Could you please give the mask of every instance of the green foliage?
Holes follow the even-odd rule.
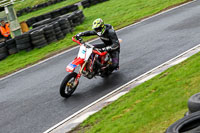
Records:
[[[27,7],[31,7],[35,5],[43,3],[49,1],[47,0],[25,0],[21,2],[16,2],[18,3],[14,4],[14,6],[16,10],[17,11]]]
[[[28,14],[26,14],[22,16],[21,16],[18,18],[20,22],[23,21],[28,20],[29,18],[38,16],[49,12],[55,10],[66,6],[69,5],[76,3],[82,0],[67,0],[65,1],[60,2],[56,4],[54,4],[49,6],[36,11],[32,12]],[[33,1],[35,2],[31,3],[32,0],[27,0],[27,2],[26,0],[27,4],[23,4],[23,3],[15,6],[16,10],[20,10],[18,8],[19,5],[20,9],[22,7],[24,8],[31,5],[37,5],[34,3],[43,3],[43,2],[48,0]]]

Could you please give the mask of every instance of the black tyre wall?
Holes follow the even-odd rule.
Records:
[[[53,25],[50,25],[44,28],[43,29],[45,37],[49,45],[52,41],[53,42],[57,41],[56,34],[55,34]]]
[[[17,50],[15,39],[10,39],[6,41],[6,45],[8,50],[9,55],[10,55],[14,54],[18,52],[18,48]]]
[[[31,49],[32,47],[31,40],[29,34],[25,33],[27,34],[23,34],[15,37],[16,45],[16,46],[18,50],[18,51],[27,50]]]
[[[35,17],[31,18],[26,21],[29,27],[33,25],[33,24],[41,21],[45,19],[49,18],[53,19],[51,18],[56,18],[60,16],[68,13],[71,12],[78,10],[78,5],[68,5],[68,6],[60,8],[60,9],[55,10],[48,13],[46,13],[42,15]]]
[[[5,42],[1,42],[3,43],[0,43],[0,61],[4,59],[8,56],[8,51],[6,47],[6,43]]]
[[[188,106],[189,112],[193,113],[197,111],[200,111],[200,93],[196,93],[198,94],[195,94],[189,98],[188,102]]]
[[[40,48],[46,46],[48,44],[46,38],[45,38],[43,29],[39,30],[37,30],[31,33],[30,32],[31,40],[31,41],[34,47],[36,48]]]
[[[188,115],[172,124],[166,131],[165,133],[181,133],[185,132],[198,133],[199,130],[200,132],[200,111],[193,113]]]

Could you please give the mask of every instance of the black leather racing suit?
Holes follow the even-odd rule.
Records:
[[[119,58],[120,48],[120,44],[117,36],[115,31],[111,25],[109,24],[105,24],[105,31],[103,35],[99,35],[96,33],[98,32],[92,31],[86,31],[79,34],[79,36],[84,36],[98,35],[102,41],[103,41],[103,44],[95,44],[94,46],[98,48],[110,47],[110,50],[108,52],[110,53],[112,60],[112,64],[110,68],[109,67],[110,71],[114,71],[113,70],[118,68],[119,66]]]

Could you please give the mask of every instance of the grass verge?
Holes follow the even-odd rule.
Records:
[[[87,30],[91,30],[91,26],[94,19],[101,17],[105,22],[113,25],[115,29],[118,29],[136,22],[141,19],[152,15],[157,13],[170,7],[190,1],[190,0],[151,0],[145,1],[147,0],[126,0],[126,3],[122,0],[109,0],[109,1],[99,4],[96,5],[86,9],[84,9],[84,13],[86,17],[84,23],[79,26],[75,28],[75,32],[73,34]],[[1,77],[28,66],[57,53],[66,49],[73,45],[74,47],[74,43],[71,40],[72,34],[68,34],[66,38],[65,39],[55,43],[53,43],[43,48],[39,49],[34,49],[33,51],[29,52],[21,52],[17,54],[10,56],[4,60],[0,62],[0,75]],[[85,39],[87,40],[93,38],[91,37],[87,38]]]
[[[39,4],[49,1],[47,0],[33,0],[35,1],[31,0],[25,0],[22,2],[16,2],[18,3],[14,4],[14,7],[17,11],[27,7],[31,7],[36,5]]]
[[[65,1],[60,2],[56,4],[54,4],[49,6],[33,12],[23,15],[18,18],[20,22],[23,21],[28,20],[29,18],[38,16],[49,12],[60,8],[64,7],[68,5],[70,5],[78,2],[82,0],[67,0]]]
[[[85,121],[71,133],[79,132],[94,133],[98,132],[99,133],[149,133],[162,133],[173,123],[177,120],[182,118],[187,110],[187,101],[191,95],[199,92],[200,88],[200,62],[199,64],[200,56],[200,52],[182,63],[175,66],[169,69],[150,80],[138,86],[133,89],[127,94],[123,96],[119,99],[113,103],[109,105],[99,112],[90,117]]]

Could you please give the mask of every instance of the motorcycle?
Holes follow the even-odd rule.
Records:
[[[63,79],[63,80],[60,87],[60,95],[63,97],[67,98],[71,96],[73,94],[77,87],[79,83],[79,79],[80,79],[82,75],[87,78],[90,79],[91,79],[96,76],[98,76],[105,77],[110,75],[112,73],[108,71],[108,67],[112,64],[112,59],[110,55],[107,51],[101,51],[101,48],[97,48],[94,46],[88,43],[82,41],[82,39],[77,40],[75,36],[73,37],[72,38],[72,42],[73,41],[80,45],[78,56],[66,67],[66,71],[70,73]],[[75,69],[79,66],[81,67],[78,72],[79,73],[75,72]]]

